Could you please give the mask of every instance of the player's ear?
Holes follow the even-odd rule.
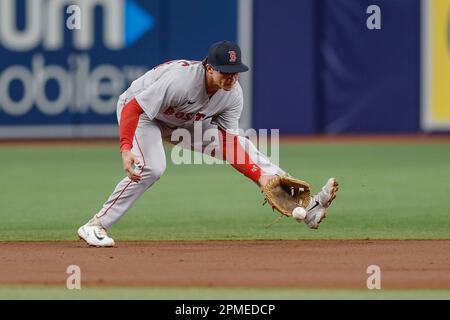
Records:
[[[212,74],[214,70],[212,66],[210,64],[206,64],[206,71],[211,74]]]

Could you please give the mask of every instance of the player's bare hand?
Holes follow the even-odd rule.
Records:
[[[269,181],[276,177],[276,175],[261,175],[258,181],[258,182],[260,186],[261,187],[265,187]]]
[[[123,150],[121,154],[122,156],[123,168],[127,175],[131,180],[135,182],[139,182],[141,180],[141,176],[139,172],[135,171],[135,166],[139,165],[140,162],[133,153],[129,150]]]

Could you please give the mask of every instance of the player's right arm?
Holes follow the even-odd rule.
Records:
[[[139,164],[139,161],[133,153],[131,152],[133,139],[138,124],[140,113],[141,115],[144,111],[140,106],[136,99],[133,99],[125,105],[122,110],[120,120],[119,126],[120,132],[120,150],[123,164],[123,168],[127,175],[132,181],[136,182],[140,181],[141,177],[134,169],[134,165]]]
[[[133,144],[133,140],[140,116],[143,112],[152,120],[158,113],[162,106],[166,106],[171,105],[175,106],[180,105],[182,101],[186,100],[186,93],[184,83],[180,79],[179,74],[173,74],[168,72],[145,89],[138,94],[122,108],[119,125],[120,131],[120,149],[122,157],[123,167],[128,176],[132,181],[139,182],[141,177],[134,169],[134,165],[139,163],[138,159],[131,151]]]

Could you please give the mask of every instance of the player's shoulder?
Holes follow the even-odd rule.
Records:
[[[201,70],[202,66],[200,61],[178,60],[173,60],[161,65],[154,68],[155,72],[160,72],[159,76],[165,80],[170,82],[172,86],[178,89],[182,90],[182,89],[186,90],[197,85],[197,82],[202,80]]]
[[[228,92],[229,98],[233,100],[236,104],[240,104],[243,100],[243,93],[242,88],[239,82],[236,82],[236,83],[232,90]]]
[[[242,89],[238,81],[231,91],[220,90],[220,97],[216,101],[221,107],[221,112],[227,111],[234,112],[240,114],[243,107],[243,98]]]
[[[240,81],[237,81],[233,91],[235,91],[235,95],[238,97],[242,98],[243,96],[243,91],[241,86],[239,82]]]
[[[153,69],[153,71],[162,75],[168,75],[176,79],[194,77],[198,75],[199,71],[199,67],[202,67],[200,61],[192,61],[180,59],[181,60],[172,60],[156,66]]]

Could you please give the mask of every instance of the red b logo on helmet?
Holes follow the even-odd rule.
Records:
[[[229,57],[229,62],[233,62],[232,63],[236,62],[237,58],[237,55],[235,51],[228,51]]]

